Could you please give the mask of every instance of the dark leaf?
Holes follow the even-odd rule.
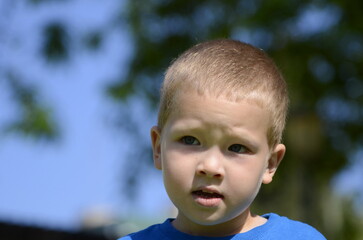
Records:
[[[65,60],[68,58],[69,54],[69,37],[67,33],[63,24],[56,22],[55,23],[51,23],[46,26],[44,32],[44,42],[42,52],[43,54],[48,60],[53,61],[58,61]]]

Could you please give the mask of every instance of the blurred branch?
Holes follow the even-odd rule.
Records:
[[[52,118],[50,110],[43,105],[38,102],[37,99],[38,94],[35,89],[22,83],[12,74],[8,74],[7,79],[9,90],[12,90],[13,100],[17,103],[20,114],[19,113],[18,119],[11,123],[4,129],[9,132],[16,132],[39,139],[54,140],[59,137],[59,133],[56,127],[55,121]]]
[[[69,55],[69,48],[68,50],[69,42],[69,37],[66,30],[64,25],[62,23],[56,22],[51,22],[45,27],[43,35],[44,36],[44,40],[42,52],[43,56],[47,59],[54,62],[63,60],[67,60],[67,59]]]

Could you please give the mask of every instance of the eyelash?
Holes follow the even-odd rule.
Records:
[[[232,152],[238,153],[246,153],[250,152],[248,148],[240,144],[232,144],[232,145],[228,147],[228,150]],[[232,151],[232,148],[235,147],[236,147],[236,146],[240,148],[238,149],[243,149],[243,150],[242,152],[239,150],[234,150]]]
[[[246,146],[239,144],[232,144],[232,145],[228,147],[228,150],[232,152],[239,153],[239,154],[246,153],[250,152],[248,148]],[[186,145],[200,145],[200,143],[197,138],[196,138],[192,136],[185,136],[181,138],[180,141],[181,142]],[[234,149],[232,149],[236,147],[238,147],[238,150]],[[239,151],[242,149],[243,149],[243,151]]]
[[[185,136],[180,139],[180,140],[183,144],[188,145],[200,145],[200,143],[195,137],[191,136]],[[189,141],[192,140],[192,142]],[[194,142],[196,141],[197,143]]]

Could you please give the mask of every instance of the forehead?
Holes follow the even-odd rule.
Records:
[[[205,126],[207,127],[223,129],[227,131],[235,130],[237,128],[242,128],[247,131],[255,131],[265,136],[270,124],[270,117],[267,110],[252,100],[247,99],[236,101],[232,101],[222,96],[219,97],[207,94],[201,95],[193,91],[179,93],[176,97],[171,112],[167,121],[167,125],[172,123],[173,127],[184,128],[196,128]]]

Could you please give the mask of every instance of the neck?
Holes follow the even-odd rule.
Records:
[[[246,232],[254,228],[264,224],[267,220],[261,216],[255,215],[250,213],[250,211],[246,211],[246,213],[240,215],[233,219],[220,223],[212,225],[207,225],[199,224],[189,220],[183,215],[179,213],[176,219],[171,223],[175,228],[180,231],[188,234],[197,236],[220,237],[234,235],[240,233]]]

